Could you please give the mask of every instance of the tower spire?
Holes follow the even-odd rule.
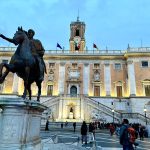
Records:
[[[79,8],[78,11],[77,22],[79,21]]]

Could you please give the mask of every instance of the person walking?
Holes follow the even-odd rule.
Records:
[[[76,126],[76,122],[73,123],[74,132],[75,134]]]
[[[87,125],[85,121],[83,121],[81,128],[81,134],[82,138],[81,136],[82,143],[82,145],[84,141],[86,145],[87,143]]]
[[[111,123],[109,127],[110,133],[110,135],[113,136],[115,129],[114,125],[112,124]]]
[[[47,119],[46,123],[45,130],[46,131],[50,130],[48,129],[49,121]]]
[[[120,143],[123,147],[123,150],[134,150],[133,145],[134,144],[130,142],[129,136],[128,129],[130,126],[129,127],[129,123],[128,119],[123,119],[122,125],[123,124],[120,129]]]
[[[63,123],[61,123],[61,129],[63,129]]]
[[[94,140],[94,132],[93,134],[94,130],[94,127],[92,123],[90,123],[89,126],[89,142],[95,141]]]
[[[139,134],[140,140],[144,140],[144,131],[145,133],[144,128],[143,126],[140,126],[139,130]]]

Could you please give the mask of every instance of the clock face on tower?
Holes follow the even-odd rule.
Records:
[[[80,43],[81,39],[81,37],[77,36],[74,37],[74,42],[76,43]]]
[[[74,39],[75,49],[78,50],[80,49],[80,45],[81,37],[77,36],[75,36]]]

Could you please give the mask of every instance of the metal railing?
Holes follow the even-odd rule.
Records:
[[[109,116],[114,117],[114,119],[120,121],[121,117],[121,113],[115,110],[113,111],[115,112],[112,112],[112,108],[109,107],[101,103],[96,101],[97,100],[91,99],[93,98],[86,97],[86,100],[95,105],[97,109],[101,111],[105,114]]]
[[[65,55],[63,54],[68,55],[87,55],[85,54],[90,55],[88,54],[96,55],[100,54],[101,55],[115,55],[119,54],[120,55],[121,54],[122,55],[127,51],[119,50],[92,50],[78,51],[63,50],[46,50],[45,53],[48,54],[60,54]]]
[[[0,47],[0,51],[3,51],[8,52],[6,51],[10,52],[11,51],[12,52],[16,50],[16,47]]]
[[[138,119],[142,121],[143,122],[150,123],[150,118],[142,114],[138,113],[121,113],[121,117],[124,118],[134,119]]]
[[[123,54],[127,52],[150,52],[150,47],[131,47],[126,50],[88,50],[78,51],[62,50],[46,50],[45,53],[50,54]],[[0,47],[0,51],[7,51],[5,52],[9,51],[7,52],[11,51],[15,51],[17,47],[6,47],[2,46],[4,47]]]
[[[127,52],[150,52],[150,47],[139,47],[135,48],[129,48],[128,47]]]
[[[91,50],[77,51],[63,50],[46,50],[45,53],[48,54],[69,54],[73,55],[80,54],[85,54],[83,55],[88,54],[94,54],[92,55],[96,54],[94,55],[101,54],[110,54],[108,55],[113,54],[123,54],[127,51],[123,50]],[[0,51],[11,52],[15,51],[17,47],[0,47]]]
[[[142,114],[138,113],[123,113],[116,110],[114,110],[112,108],[105,105],[91,98],[86,95],[77,94],[73,95],[69,94],[62,94],[57,97],[55,97],[48,99],[41,104],[43,104],[50,108],[59,103],[59,100],[63,98],[78,98],[83,99],[81,98],[85,99],[85,104],[89,105],[93,107],[99,111],[100,111],[106,115],[107,115],[114,118],[115,120],[120,121],[124,118],[133,119],[138,119],[143,122],[148,123],[150,123],[150,118]],[[111,111],[113,110],[113,112]]]
[[[42,104],[48,106],[46,107],[51,107],[57,103],[59,102],[60,98],[58,97],[55,97],[48,99],[45,101],[40,104]]]
[[[123,118],[134,119],[138,119],[143,122],[147,124],[148,123],[149,125],[150,121],[150,118],[142,114],[138,113],[125,113],[119,112],[115,110],[114,111],[114,115],[113,117],[112,108],[109,107],[91,98],[87,97],[86,98],[87,100],[95,104],[96,105],[96,109],[100,110],[105,114],[115,118],[115,119],[119,121],[120,120],[121,122]]]

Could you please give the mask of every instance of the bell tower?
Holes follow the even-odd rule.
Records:
[[[70,46],[70,51],[77,51],[81,52],[79,51],[84,51],[85,43],[85,23],[80,21],[79,20],[79,15],[77,18],[77,21],[73,22],[71,22],[70,27],[70,40],[69,38]]]

